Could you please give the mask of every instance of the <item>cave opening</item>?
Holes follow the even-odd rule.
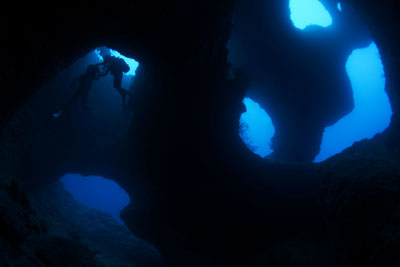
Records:
[[[128,130],[133,115],[131,109],[123,110],[121,96],[115,85],[116,76],[112,70],[107,72],[109,66],[100,64],[106,62],[105,58],[109,56],[120,59],[129,66],[129,70],[122,73],[121,86],[131,92],[134,87],[134,81],[139,64],[136,60],[127,57],[112,48],[102,46],[94,49],[58,74],[53,81],[41,88],[41,99],[45,98],[47,105],[42,105],[47,113],[51,110],[57,110],[56,106],[63,106],[67,101],[72,102],[67,110],[61,114],[57,114],[48,122],[55,136],[50,137],[60,144],[55,148],[64,151],[71,151],[66,162],[73,162],[75,157],[84,162],[89,161],[88,157],[94,157],[103,149],[114,146],[122,139]],[[60,181],[66,191],[78,202],[87,207],[110,215],[116,222],[123,224],[119,214],[130,202],[130,197],[118,184],[111,180],[98,176],[83,176],[79,174],[69,173],[62,177]],[[98,74],[88,79],[93,79],[89,85],[87,100],[88,109],[83,107],[83,97],[70,101],[77,95],[83,84],[86,85],[86,81],[76,83],[72,82],[87,74],[89,66],[97,66]],[[92,167],[90,173],[94,175],[100,171]],[[43,116],[43,110],[40,111],[39,116]]]
[[[271,140],[275,132],[274,126],[270,117],[266,111],[256,102],[249,98],[244,98],[243,103],[246,107],[246,112],[241,115],[240,120],[240,124],[239,133],[241,138],[248,148],[254,153],[258,155],[263,158],[271,154],[272,152],[271,144]]]
[[[120,90],[124,90],[126,94],[131,95],[134,88],[134,80],[139,64],[136,60],[127,57],[115,50],[103,46],[93,50],[57,75],[56,82],[51,83],[49,86],[57,89],[58,97],[54,97],[54,102],[58,104],[62,111],[73,110],[72,114],[79,112],[90,113],[98,117],[109,118],[111,114],[114,121],[125,120],[130,117],[124,109],[124,114],[121,114],[121,109],[118,105],[122,106],[122,102],[117,100],[122,96]],[[52,114],[58,119],[62,112]],[[81,109],[77,109],[76,107],[82,100]],[[124,66],[128,69],[123,70]],[[129,106],[129,97],[127,101]],[[58,83],[56,87],[54,83]]]
[[[347,60],[346,69],[352,85],[354,101],[354,108],[351,113],[343,117],[333,125],[326,128],[324,132],[320,151],[314,162],[321,162],[353,145],[356,142],[365,139],[371,139],[377,134],[382,133],[390,125],[392,114],[393,114],[389,98],[385,91],[386,80],[383,65],[380,56],[378,48],[373,41],[368,47],[354,50]]]
[[[112,216],[116,221],[122,224],[124,223],[120,217],[120,213],[130,202],[130,198],[127,192],[122,189],[118,184],[111,180],[98,176],[91,176],[87,177],[77,174],[67,174],[60,179],[66,191],[70,193],[75,200],[89,208],[101,211]]]
[[[115,75],[112,70],[107,72],[109,65],[101,65],[107,56],[120,59],[129,66],[129,70],[122,73],[121,86],[131,92],[134,90],[134,81],[139,64],[136,60],[127,57],[112,48],[102,46],[94,49],[71,65],[57,74],[54,80],[43,86],[38,92],[38,96],[33,98],[29,103],[32,108],[29,112],[29,116],[36,116],[38,120],[44,122],[40,126],[49,131],[47,139],[54,144],[52,148],[44,148],[47,153],[55,155],[54,173],[59,173],[59,169],[67,169],[76,164],[76,160],[83,162],[90,162],[90,157],[98,157],[101,151],[114,146],[122,139],[127,132],[130,125],[133,114],[132,110],[123,110],[121,96],[115,87]],[[119,216],[120,211],[129,204],[129,195],[113,181],[99,176],[92,176],[84,177],[78,174],[66,174],[60,181],[73,198],[87,207],[102,211],[110,215],[119,223],[123,223]],[[86,100],[88,108],[82,106],[84,99],[74,98],[82,88],[82,84],[88,87],[89,92]],[[85,77],[88,72],[88,66],[98,66],[98,73],[89,78],[93,80],[89,83],[85,80],[79,81],[80,77]],[[49,115],[67,102],[69,106],[62,114],[53,114],[53,118]],[[101,170],[96,170],[96,167],[91,167],[89,174],[95,175]],[[57,156],[59,151],[65,154]],[[85,163],[81,163],[84,169]],[[78,83],[73,82],[78,79]]]
[[[238,10],[234,17],[235,21],[231,38],[228,44],[230,62],[236,67],[243,69],[250,79],[250,84],[244,102],[247,111],[240,118],[239,134],[250,150],[262,157],[288,161],[322,162],[350,147],[357,141],[373,138],[377,134],[382,133],[390,124],[392,113],[391,104],[386,91],[385,73],[378,47],[372,38],[366,25],[349,4],[338,2],[324,2],[316,0],[289,0],[288,18],[282,12],[282,22],[276,24],[275,28],[268,23],[269,16],[276,20],[272,14],[268,15],[269,10],[279,9],[284,10],[279,4],[261,3],[252,6],[245,12]],[[261,126],[265,121],[265,116],[271,120],[272,130],[264,134]],[[256,102],[264,112],[251,112],[250,105]],[[271,42],[273,37],[279,39]],[[281,90],[281,94],[273,90]],[[292,32],[291,27],[297,29]]]
[[[71,85],[76,78],[87,73],[88,66],[97,64],[104,62],[107,55],[123,59],[129,67],[129,71],[123,73],[121,84],[134,97],[136,72],[140,67],[137,61],[127,57],[112,48],[102,46],[93,49],[68,66],[58,71],[52,79],[48,79],[20,108],[11,119],[5,131],[4,136],[8,143],[9,158],[26,163],[23,168],[9,164],[10,173],[16,173],[32,198],[42,217],[51,223],[46,225],[47,237],[57,239],[87,247],[101,266],[110,266],[110,263],[117,263],[121,266],[163,266],[163,260],[157,249],[135,235],[121,219],[120,214],[124,208],[132,208],[132,192],[126,193],[123,188],[126,184],[119,186],[114,181],[126,181],[114,156],[121,143],[126,139],[131,126],[134,113],[130,108],[124,111],[122,106],[121,95],[114,86],[114,77],[111,72],[92,82],[87,98],[87,108],[83,107],[81,98],[75,99],[68,108],[58,116],[53,116],[77,94],[80,84]],[[98,69],[105,73],[104,67],[100,64]]]
[[[102,266],[114,266],[113,264],[120,266],[164,266],[163,260],[158,250],[148,243],[134,235],[120,218],[120,211],[130,203],[130,196],[119,185],[112,180],[97,176],[84,176],[77,174],[68,173],[58,180],[48,185],[42,189],[40,193],[35,196],[36,203],[42,211],[54,218],[55,230],[51,229],[53,235],[59,236],[79,242],[83,242],[88,249],[96,253],[96,261]]]
[[[289,5],[290,13],[291,13],[290,17],[295,27],[301,30],[303,30],[312,25],[318,25],[316,26],[327,27],[332,25],[332,18],[329,12],[325,8],[321,2],[317,0],[290,0]]]

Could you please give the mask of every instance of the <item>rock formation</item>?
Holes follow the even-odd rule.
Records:
[[[400,154],[399,87],[400,52],[398,3],[388,0],[378,2],[347,0],[365,21],[372,36],[380,49],[387,77],[387,91],[391,99],[394,115],[391,126],[382,134],[369,141],[363,141],[321,164],[291,163],[261,159],[249,152],[238,136],[239,117],[244,110],[243,102],[248,84],[240,70],[233,71],[236,75],[228,75],[233,68],[228,62],[227,44],[231,34],[234,1],[165,1],[151,0],[147,1],[116,1],[112,5],[81,8],[36,7],[24,13],[20,7],[1,12],[0,37],[4,45],[0,81],[3,86],[0,99],[0,177],[2,186],[0,192],[0,245],[4,263],[13,266],[39,266],[55,264],[61,266],[96,266],[96,256],[81,242],[65,237],[49,238],[42,227],[49,219],[45,213],[42,222],[31,207],[32,198],[46,186],[58,179],[67,171],[104,176],[115,180],[129,193],[133,204],[125,209],[122,217],[133,234],[156,247],[170,266],[398,266],[400,258],[397,252],[399,245],[399,158]],[[112,146],[80,146],[65,134],[53,135],[52,130],[58,128],[43,121],[41,115],[28,106],[33,97],[40,97],[40,88],[60,71],[98,46],[108,46],[140,62],[133,105],[135,113],[127,134],[113,138]]]

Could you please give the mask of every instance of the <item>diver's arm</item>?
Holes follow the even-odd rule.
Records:
[[[102,77],[107,76],[110,71],[110,70],[111,69],[107,68],[106,72],[102,73],[99,74],[99,77]]]

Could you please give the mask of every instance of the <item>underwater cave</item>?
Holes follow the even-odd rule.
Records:
[[[31,167],[24,169],[34,178],[25,184],[35,192],[33,198],[41,213],[48,213],[53,218],[62,222],[61,226],[66,230],[59,233],[52,225],[48,231],[53,231],[59,236],[87,242],[90,251],[96,251],[95,261],[105,265],[117,263],[122,264],[134,263],[140,266],[163,266],[163,261],[159,253],[154,247],[132,234],[119,215],[123,209],[133,205],[130,195],[114,181],[97,175],[108,173],[97,166],[93,166],[92,160],[100,155],[106,147],[115,147],[125,136],[133,116],[132,109],[124,110],[120,94],[115,86],[115,77],[111,65],[102,65],[107,55],[123,59],[130,69],[122,74],[121,87],[126,88],[133,94],[135,87],[135,75],[140,63],[122,55],[118,51],[105,47],[97,47],[61,71],[49,82],[43,85],[24,105],[12,119],[9,136],[13,139],[17,137],[30,140],[12,148],[31,160]],[[96,75],[92,75],[89,71],[90,66],[98,66]],[[23,125],[29,132],[22,132],[19,125]],[[74,174],[74,169],[78,173],[82,172],[86,175]],[[103,75],[109,69],[111,74]],[[125,102],[129,106],[132,99]],[[58,181],[54,176],[62,176]],[[45,185],[44,189],[35,189]],[[39,177],[43,184],[38,184]],[[82,94],[82,89],[87,91]],[[75,163],[80,161],[82,165]],[[45,258],[51,256],[46,254]]]
[[[399,266],[400,158],[399,88],[400,52],[398,4],[392,1],[310,0],[133,1],[104,6],[62,8],[37,6],[24,13],[18,6],[0,14],[0,40],[6,47],[0,74],[1,93],[0,100],[0,266],[64,266],[117,267],[121,266],[226,267],[268,266],[349,267]]]
[[[364,29],[356,29],[366,26],[350,17],[345,23],[352,23],[356,25],[344,25],[354,30],[355,37],[362,31],[365,36],[363,42],[349,54],[346,63],[342,67],[346,69],[347,76],[350,81],[354,106],[352,111],[335,122],[329,121],[325,126],[318,154],[314,153],[313,158],[307,158],[315,162],[323,161],[341,152],[355,143],[364,139],[373,137],[377,134],[383,132],[390,124],[392,113],[391,104],[385,90],[385,75],[379,51],[376,45],[373,41],[366,47],[368,37]],[[244,103],[248,112],[243,114],[240,120],[240,136],[252,152],[264,157],[271,154],[273,150],[272,145],[275,130],[269,115],[248,107],[255,104],[253,99],[245,98]],[[305,39],[317,40],[319,34],[324,38],[318,31],[311,30],[312,27],[331,28],[335,30],[335,24],[331,15],[321,2],[317,0],[291,0],[289,3],[290,19],[294,26],[302,31],[313,31],[309,35],[305,35]],[[239,65],[244,63],[239,60],[243,56],[231,55],[239,53],[246,55],[252,52],[240,50],[240,45],[234,44],[230,43],[231,51],[230,59]],[[337,6],[336,20],[341,20],[342,12],[349,16],[357,16],[353,12],[351,7],[346,5],[342,9],[342,4],[338,1]],[[340,40],[339,43],[352,42],[353,35],[348,32],[337,38],[345,38],[350,40]],[[253,82],[261,89],[248,88],[250,96],[253,91],[262,91],[262,82],[258,80]],[[267,92],[259,92],[256,96],[258,100],[268,96],[268,89],[263,89]],[[293,82],[289,85],[295,90],[305,90]],[[248,73],[254,70],[253,66],[247,66]],[[291,112],[302,112],[306,107],[302,106],[299,111],[288,111]],[[279,118],[274,118],[275,123],[279,124]],[[267,119],[270,126],[264,126]],[[295,135],[294,131],[285,135]],[[294,159],[303,160],[295,155]],[[239,31],[243,25],[238,25]],[[248,63],[246,64],[256,64],[260,62]],[[313,94],[308,97],[314,99]],[[324,90],[323,86],[318,90]],[[319,101],[316,97],[313,101]],[[268,108],[267,103],[263,107]],[[303,142],[300,138],[297,142]],[[270,101],[276,100],[272,97]],[[340,107],[340,101],[337,106]],[[302,149],[311,149],[305,147]],[[272,103],[269,108],[273,107]]]

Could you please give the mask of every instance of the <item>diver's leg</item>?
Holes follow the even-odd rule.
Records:
[[[53,114],[53,117],[57,118],[62,115],[66,110],[67,112],[67,110],[77,98],[82,95],[82,90],[80,87],[79,90],[74,94],[63,108],[57,113]]]
[[[62,112],[65,112],[72,104],[76,99],[82,95],[82,88],[79,88],[79,89],[67,103],[62,110]]]
[[[90,88],[88,87],[89,88],[85,88],[82,92],[82,109],[89,109],[91,108],[87,105],[88,103],[88,97]]]
[[[122,105],[123,109],[124,114],[126,111],[126,95],[124,94],[122,94],[122,103],[123,107]]]
[[[114,76],[114,88],[118,91],[122,98],[122,104],[123,112],[127,111],[126,110],[126,95],[129,94],[126,90],[122,88],[122,80],[123,74],[122,72],[115,75]]]
[[[122,72],[120,73],[114,74],[114,87],[121,95],[122,81],[123,73]]]

